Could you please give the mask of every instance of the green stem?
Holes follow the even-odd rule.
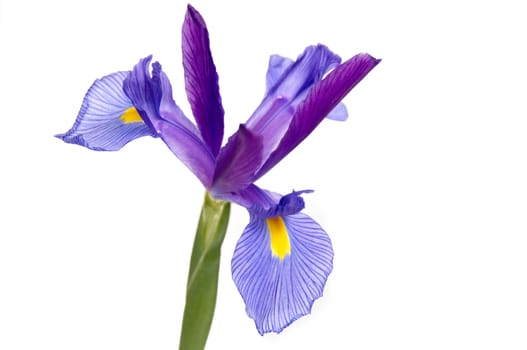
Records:
[[[179,348],[181,350],[200,350],[204,349],[212,322],[216,301],[221,248],[227,228],[230,214],[230,202],[214,200],[210,194],[206,192],[193,247],[187,284],[186,299]]]

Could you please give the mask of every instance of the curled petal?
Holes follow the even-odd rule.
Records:
[[[250,208],[251,214],[257,216],[264,218],[283,216],[289,216],[297,213],[304,209],[305,203],[301,195],[305,193],[312,193],[313,190],[294,191],[289,194],[282,196],[277,196],[277,194],[267,191],[262,190],[269,200],[272,204],[264,207],[258,203],[254,203]]]
[[[208,33],[206,25],[200,14],[189,4],[188,9],[184,22],[182,34],[183,64],[185,76],[185,83],[187,95],[198,127],[204,140],[208,146],[213,155],[217,156],[223,139],[224,115],[218,83],[218,77],[210,50]]]
[[[102,151],[117,151],[130,141],[143,136],[156,136],[155,130],[145,123],[134,107],[132,102],[123,91],[123,82],[128,72],[117,72],[96,80],[85,95],[81,108],[73,126],[68,132],[55,136],[66,142],[78,144],[93,150]]]
[[[246,305],[246,313],[253,319],[260,334],[271,332],[279,333],[295,320],[309,313],[315,300],[321,296],[328,276],[332,270],[333,250],[329,237],[315,221],[305,214],[299,213],[291,215],[266,219],[253,215],[236,246],[232,262],[233,279]]]
[[[312,190],[294,191],[284,196],[267,190],[262,189],[255,185],[251,184],[242,190],[235,192],[224,192],[220,194],[213,193],[217,199],[221,199],[235,203],[248,209],[253,215],[265,218],[267,217],[282,216],[294,214],[300,211],[304,208],[304,201],[300,195],[313,192]]]
[[[310,89],[306,98],[297,108],[287,130],[283,135],[277,148],[271,153],[266,162],[258,172],[257,178],[263,175],[288,154],[310,134],[318,125],[338,104],[347,94],[355,86],[381,61],[367,54],[358,54],[336,68],[332,71],[322,80],[318,82]]]
[[[152,75],[149,71],[151,56],[141,60],[128,75],[124,82],[124,90],[131,100],[145,122],[149,122],[170,149],[200,180],[207,189],[211,186],[214,169],[214,157],[202,139],[197,128],[182,112],[173,99],[171,86],[167,76],[161,69],[161,65],[157,62],[153,64]]]

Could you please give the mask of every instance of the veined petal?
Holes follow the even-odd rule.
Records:
[[[73,126],[68,132],[55,136],[66,142],[78,144],[93,150],[102,151],[117,151],[130,141],[143,136],[157,136],[155,130],[144,123],[134,107],[132,102],[123,91],[123,82],[128,72],[117,72],[96,80],[85,95],[81,108]]]
[[[149,71],[151,56],[141,60],[128,75],[124,82],[124,90],[131,100],[145,122],[150,123],[171,150],[200,180],[207,189],[211,186],[214,169],[214,157],[207,146],[201,138],[198,130],[194,124],[188,120],[173,99],[171,86],[167,76],[161,69],[161,65],[157,62],[153,64],[152,76]]]
[[[253,183],[255,173],[262,164],[261,152],[262,146],[262,142],[261,138],[249,131],[241,124],[239,129],[234,135],[230,137],[228,143],[221,150],[217,159],[212,188],[211,190],[214,195],[220,197],[224,194],[228,193],[237,192],[244,189]]]
[[[295,320],[309,313],[315,300],[322,296],[324,286],[333,266],[333,249],[328,235],[315,221],[305,214],[299,213],[291,215],[266,219],[251,214],[251,221],[244,231],[236,246],[232,262],[233,279],[246,305],[246,313],[253,319],[260,334],[271,332],[279,333]]]
[[[347,94],[356,85],[381,61],[367,54],[358,54],[336,68],[328,74],[325,78],[314,85],[309,92],[306,98],[298,107],[292,119],[288,129],[282,137],[278,146],[272,153],[266,162],[258,172],[257,178],[263,175],[294,149],[299,144],[304,140]]]
[[[218,77],[210,50],[208,31],[205,23],[199,12],[189,5],[185,18],[182,34],[183,64],[185,76],[185,83],[187,95],[198,127],[204,140],[208,146],[213,155],[217,156],[223,139],[224,119],[224,111],[222,106],[218,83]]]
[[[340,58],[323,45],[307,47],[293,64],[289,59],[275,55],[270,57],[267,79],[268,92],[261,104],[246,123],[247,128],[257,134],[261,135],[264,143],[263,158],[266,159],[277,146],[287,130],[299,104],[304,100],[311,86],[320,80],[326,72],[340,63]]]

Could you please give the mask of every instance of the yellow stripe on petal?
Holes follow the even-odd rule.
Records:
[[[291,253],[290,243],[286,226],[282,218],[279,215],[278,217],[270,218],[266,219],[269,230],[270,236],[270,247],[273,254],[275,256],[282,260]]]
[[[120,119],[126,124],[139,122],[143,122],[142,118],[134,107],[130,107],[121,115]]]

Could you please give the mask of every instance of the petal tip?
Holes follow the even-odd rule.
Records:
[[[204,20],[200,13],[190,4],[188,4],[187,7],[187,11],[186,20],[191,20],[196,24],[203,28],[207,28]]]
[[[373,66],[374,66],[380,63],[382,60],[381,58],[377,58],[368,53],[362,53],[361,55],[365,56],[372,62]]]

